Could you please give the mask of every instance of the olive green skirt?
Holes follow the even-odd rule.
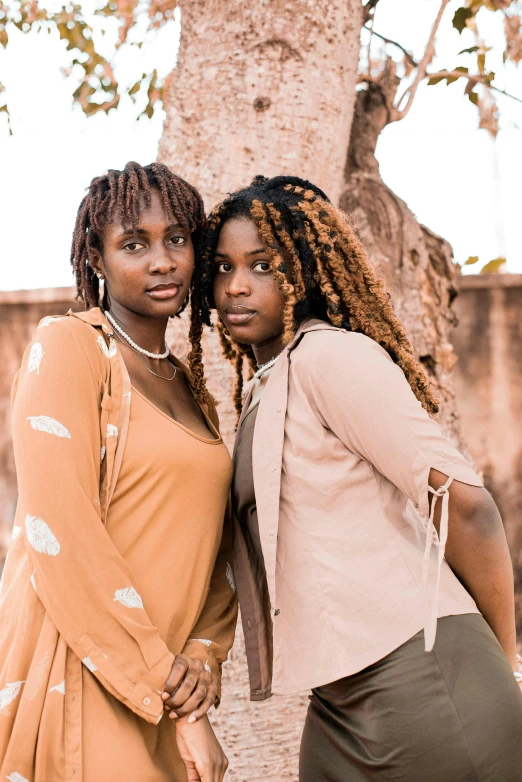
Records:
[[[423,633],[419,633],[382,660],[356,674],[313,690],[302,739],[300,759],[300,782],[386,782],[390,780],[404,782],[522,782],[522,696],[504,653],[483,617],[479,613],[445,617],[439,620],[436,643],[433,652],[425,653]]]

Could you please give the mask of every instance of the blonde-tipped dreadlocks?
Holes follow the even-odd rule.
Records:
[[[77,298],[82,300],[87,309],[100,304],[99,280],[89,262],[93,249],[103,250],[103,234],[107,225],[119,221],[136,229],[143,209],[150,207],[153,190],[158,190],[163,208],[170,219],[178,221],[181,226],[189,230],[195,245],[205,220],[203,201],[198,191],[191,185],[160,163],[143,166],[135,162],[129,162],[122,171],[112,170],[92,180],[78,210],[74,232],[70,257],[77,284]],[[199,401],[208,402],[211,398],[206,388],[203,370],[201,345],[202,323],[196,314],[192,319],[190,333],[191,350],[189,361],[195,393]],[[105,310],[109,308],[109,291],[105,285],[102,306]],[[195,298],[194,311],[198,313],[197,291],[191,287],[191,300]]]
[[[285,343],[291,339],[301,321],[309,315],[328,320],[335,326],[362,333],[379,343],[402,369],[416,397],[430,414],[438,412],[438,405],[422,367],[415,357],[412,346],[400,321],[395,314],[383,281],[377,278],[361,244],[345,215],[331,204],[326,195],[310,182],[294,177],[281,176],[270,179],[259,176],[247,187],[232,194],[211,213],[203,232],[200,246],[197,284],[200,290],[200,312],[192,311],[192,316],[210,326],[210,311],[214,306],[212,291],[213,258],[222,225],[233,217],[245,217],[252,219],[260,236],[271,255],[274,275],[283,293],[285,302],[283,317]],[[218,323],[221,342],[226,357],[235,363],[237,374],[235,397],[236,408],[240,413],[244,355],[253,363],[252,348],[234,343],[222,323]],[[282,260],[282,250],[288,259],[288,264]]]

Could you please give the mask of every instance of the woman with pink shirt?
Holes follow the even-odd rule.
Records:
[[[231,195],[211,214],[202,242],[193,303],[193,328],[210,322],[210,310],[216,307],[223,352],[237,367],[236,405],[240,416],[235,447],[233,496],[235,508],[234,572],[241,608],[253,701],[312,689],[300,757],[300,782],[353,782],[395,780],[406,782],[516,782],[522,775],[522,701],[516,647],[512,567],[499,512],[476,473],[436,424],[437,401],[381,281],[376,278],[367,257],[347,219],[316,186],[295,177],[256,178],[250,186]],[[242,380],[245,361],[254,375],[242,400]]]

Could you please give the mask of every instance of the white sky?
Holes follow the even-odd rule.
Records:
[[[116,112],[87,119],[78,107],[71,107],[72,84],[59,71],[71,61],[57,35],[14,33],[6,51],[0,50],[0,80],[6,85],[14,135],[9,138],[4,119],[0,118],[1,169],[0,182],[1,263],[0,268],[0,290],[72,285],[68,256],[75,214],[90,178],[109,168],[122,168],[131,158],[145,164],[155,159],[163,121],[159,113],[151,120],[136,121],[137,106],[124,103]],[[522,105],[502,97],[502,129],[495,143],[478,125],[476,108],[462,97],[463,84],[441,85],[421,88],[408,118],[384,130],[377,151],[384,180],[407,203],[421,221],[453,243],[456,261],[463,262],[469,255],[479,255],[480,265],[466,267],[470,273],[500,254],[508,257],[508,271],[522,273],[522,221],[520,217],[520,182],[522,178]],[[419,57],[439,0],[380,0],[374,29],[408,47]],[[164,74],[175,64],[178,35],[176,24],[172,24],[140,49],[120,57],[116,74],[129,85],[140,75],[157,67]],[[450,28],[453,11],[461,3],[451,2],[439,38],[437,67],[455,67],[455,53],[475,43],[467,31],[461,36]],[[510,67],[507,79],[499,85],[522,98],[522,68]],[[484,13],[488,25],[481,30],[489,42],[501,41],[501,22]]]

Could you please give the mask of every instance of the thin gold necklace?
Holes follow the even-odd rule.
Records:
[[[116,337],[124,344],[126,344],[137,354],[147,371],[153,375],[158,378],[169,382],[174,380],[177,373],[178,368],[171,362],[169,357],[166,358],[174,369],[172,377],[165,377],[160,375],[156,373],[147,366],[144,360],[139,351],[134,349],[133,345],[126,341],[124,342],[120,335],[116,331]]]

